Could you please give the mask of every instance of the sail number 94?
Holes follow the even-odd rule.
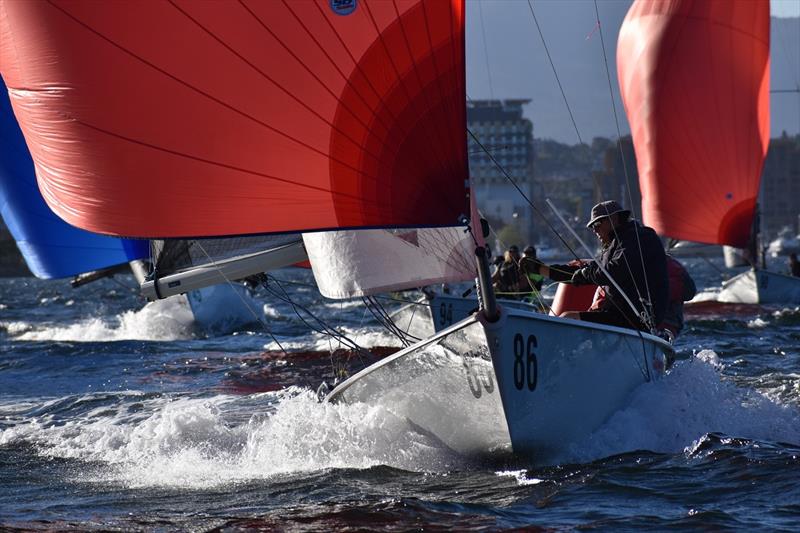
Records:
[[[535,335],[529,335],[526,342],[522,334],[515,334],[513,343],[514,351],[514,359],[513,370],[514,384],[518,390],[522,390],[527,385],[528,391],[534,391],[537,385],[538,375],[537,357],[534,349],[538,347]]]

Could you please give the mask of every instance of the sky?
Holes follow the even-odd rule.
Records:
[[[771,15],[775,17],[800,17],[800,0],[770,0],[771,11]]]
[[[632,0],[597,0],[597,14],[594,0],[532,0],[531,4],[549,52],[549,59],[527,0],[466,0],[467,92],[469,99],[504,98],[529,98],[533,101],[525,107],[525,115],[533,121],[535,138],[550,138],[566,143],[589,142],[596,136],[614,138],[629,132],[616,81],[616,46],[617,32]],[[771,89],[789,89],[800,87],[800,17],[800,0],[770,0],[773,18],[772,25]],[[800,93],[773,93],[771,100],[771,135],[778,136],[785,130],[791,134],[800,132]],[[570,106],[568,110],[550,64],[551,58]],[[609,83],[614,94],[613,107]],[[597,26],[598,13],[601,25]]]

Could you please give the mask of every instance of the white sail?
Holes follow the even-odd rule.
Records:
[[[450,283],[470,280],[475,277],[474,241],[472,235],[463,228],[435,228],[400,230],[385,230],[339,231],[304,234],[303,239],[317,284],[321,293],[327,298],[349,298],[446,282]]]

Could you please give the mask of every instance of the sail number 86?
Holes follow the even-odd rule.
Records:
[[[514,362],[513,371],[514,383],[517,389],[522,390],[527,384],[527,389],[531,391],[535,390],[537,383],[538,376],[537,357],[534,351],[537,346],[537,340],[535,335],[529,335],[526,342],[521,333],[515,335],[513,343],[514,349]]]

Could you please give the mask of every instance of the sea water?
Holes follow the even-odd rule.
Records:
[[[320,404],[315,390],[344,368],[355,372],[375,359],[352,352],[319,331],[322,327],[289,302],[258,295],[268,320],[220,337],[196,330],[186,307],[175,299],[144,307],[124,276],[72,290],[66,282],[0,278],[0,529],[245,530],[329,531],[344,528],[386,530],[469,530],[530,528],[623,530],[630,529],[750,529],[796,531],[800,525],[800,308],[796,306],[739,306],[704,304],[687,309],[687,328],[676,343],[679,359],[665,380],[638,387],[625,405],[587,439],[564,446],[556,466],[534,467],[461,457],[381,406]],[[359,302],[325,302],[311,286],[308,272],[289,268],[274,274],[293,300],[364,347],[398,348],[399,341],[378,327]],[[715,265],[689,260],[699,286],[712,294],[720,279]],[[388,310],[402,303],[387,299]]]

